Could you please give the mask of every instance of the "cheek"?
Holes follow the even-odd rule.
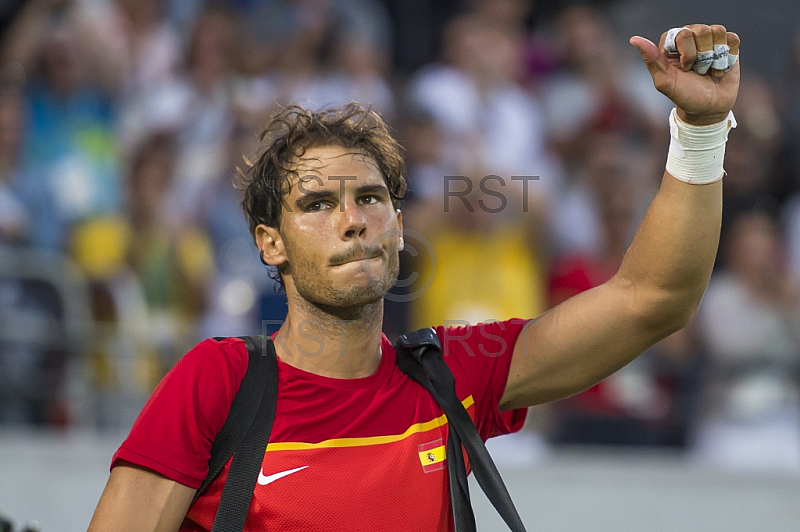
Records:
[[[402,237],[402,231],[398,223],[396,218],[392,216],[387,219],[384,226],[386,228],[383,233],[382,244],[384,248],[397,248],[401,245],[398,241],[398,237]]]
[[[382,232],[397,230],[399,227],[397,216],[393,209],[388,209],[390,210],[383,211],[377,214],[374,220],[375,226],[382,228]]]
[[[330,239],[324,237],[326,233],[324,227],[317,227],[312,224],[297,224],[288,229],[283,235],[284,244],[287,260],[294,268],[307,266],[316,269],[316,265],[323,265],[327,263],[328,258],[325,254],[324,250],[334,254],[337,249],[336,244],[331,245]]]
[[[287,243],[295,248],[312,245],[317,241],[321,239],[327,227],[327,220],[321,217],[305,216],[298,216],[288,220],[282,227],[282,234]]]

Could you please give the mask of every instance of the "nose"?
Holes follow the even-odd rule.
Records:
[[[340,236],[343,240],[347,240],[360,237],[364,237],[366,233],[367,220],[364,214],[355,201],[349,199],[341,204],[339,208],[343,210],[340,213]]]

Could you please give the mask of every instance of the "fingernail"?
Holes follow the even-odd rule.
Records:
[[[717,77],[721,77],[724,75],[724,71],[722,70],[714,70],[714,76]]]

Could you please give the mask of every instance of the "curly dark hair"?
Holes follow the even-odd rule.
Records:
[[[309,149],[328,146],[338,146],[359,151],[374,161],[384,177],[394,208],[400,208],[406,193],[405,166],[401,153],[401,147],[391,134],[387,125],[375,111],[354,102],[343,107],[312,111],[297,105],[292,105],[277,112],[271,119],[259,137],[263,150],[255,161],[244,171],[238,171],[238,187],[244,190],[242,205],[252,235],[255,241],[255,230],[258,225],[263,224],[279,229],[284,198],[291,190],[291,178],[296,175],[297,163]],[[276,279],[283,285],[278,275]]]

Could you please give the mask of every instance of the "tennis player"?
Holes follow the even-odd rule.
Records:
[[[377,115],[353,105],[343,109],[316,113],[293,107],[283,112],[268,127],[263,154],[246,173],[245,211],[263,262],[277,267],[288,298],[288,316],[274,339],[279,362],[279,393],[275,420],[246,523],[245,530],[452,530],[446,466],[447,422],[430,395],[396,369],[393,347],[382,333],[384,295],[397,279],[403,220],[399,205],[406,187],[398,147]],[[710,277],[719,239],[724,151],[739,85],[738,37],[721,26],[696,24],[664,32],[658,46],[640,36],[629,39],[641,54],[655,85],[677,106],[669,118],[671,141],[663,181],[616,275],[605,284],[571,298],[539,317],[463,327],[436,327],[460,397],[484,439],[520,429],[528,406],[567,397],[591,386],[625,365],[654,343],[686,325],[694,315]],[[110,477],[89,528],[92,532],[210,530],[227,469],[193,502],[194,495],[206,475],[211,443],[222,425],[247,365],[247,353],[240,339],[202,341],[175,366],[156,389],[113,460]],[[491,267],[493,257],[486,257],[488,275],[504,275]]]

